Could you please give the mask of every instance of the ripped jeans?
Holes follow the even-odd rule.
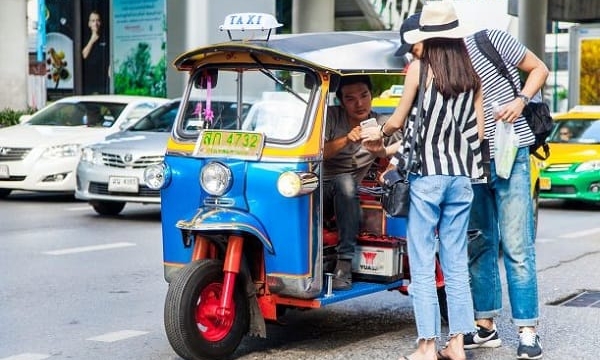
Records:
[[[421,176],[410,173],[410,204],[407,228],[407,246],[411,280],[409,291],[413,303],[418,339],[426,339],[441,338],[441,320],[435,278],[435,257],[439,238],[439,256],[444,276],[448,307],[449,335],[464,334],[474,331],[473,316],[473,305],[468,282],[467,228],[469,220],[469,211],[473,197],[472,186],[469,178],[465,176],[453,176],[439,175]],[[435,235],[439,230],[439,236]]]
[[[534,226],[531,190],[529,152],[527,147],[523,147],[518,150],[509,180],[496,177],[494,160],[491,161],[491,180],[489,184],[473,184],[474,199],[471,209],[469,230],[480,234],[470,240],[468,245],[470,280],[476,319],[492,318],[499,315],[502,308],[502,290],[499,269],[499,246],[502,250],[513,323],[518,326],[536,326],[538,321],[538,294],[534,240]]]

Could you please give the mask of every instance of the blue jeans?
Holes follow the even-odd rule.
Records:
[[[450,336],[468,333],[474,331],[473,314],[473,305],[469,285],[467,245],[467,231],[470,207],[473,197],[472,189],[469,177],[436,175],[423,177],[411,174],[409,178],[411,183],[410,194],[410,204],[407,228],[407,246],[411,280],[409,287],[409,293],[412,297],[418,335],[418,339],[428,339],[439,338],[441,333],[441,323],[435,279],[435,257],[439,233],[439,255],[445,280],[445,287],[447,296]]]
[[[489,184],[478,184],[473,186],[474,194],[469,229],[477,231],[479,235],[470,239],[468,247],[471,284],[476,319],[492,318],[500,314],[502,307],[502,291],[499,270],[499,245],[502,249],[513,322],[516,326],[536,326],[538,319],[538,297],[534,241],[533,212],[530,190],[530,168],[528,147],[519,148],[509,179],[503,179],[496,176],[494,159],[491,163],[491,180]]]
[[[335,215],[337,228],[339,235],[339,243],[337,249],[338,259],[344,259],[351,260],[354,254],[356,242],[360,227],[361,213],[357,184],[352,175],[348,174],[339,174],[334,179],[324,182],[323,187],[323,209],[324,217],[327,221]]]

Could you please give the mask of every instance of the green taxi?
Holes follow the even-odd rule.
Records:
[[[600,106],[595,105],[589,106],[578,105],[567,112],[554,116],[555,126],[548,140],[550,148],[550,155],[540,172],[540,198],[547,199],[556,199],[595,202],[600,201]]]

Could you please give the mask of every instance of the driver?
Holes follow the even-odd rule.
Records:
[[[384,124],[388,117],[373,112],[371,108],[372,94],[372,84],[368,75],[351,75],[342,76],[336,94],[340,105],[328,107],[325,131],[325,135],[323,170],[323,211],[324,217],[327,221],[334,216],[340,239],[337,249],[337,260],[332,285],[334,290],[346,290],[352,288],[352,261],[360,228],[361,214],[358,187],[377,157],[361,145],[361,121],[371,118],[376,118],[379,125]],[[392,138],[388,136],[385,140],[386,145],[394,144],[385,150],[389,154],[395,153],[400,144],[399,133]]]

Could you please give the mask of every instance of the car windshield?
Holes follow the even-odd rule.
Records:
[[[92,127],[111,127],[124,109],[127,104],[119,103],[93,102],[80,102],[74,103],[62,102],[58,102],[53,104],[31,117],[27,124],[32,125],[59,126],[81,126],[86,125]]]
[[[159,107],[143,117],[127,130],[132,131],[159,132],[170,132],[176,117],[180,103],[180,101],[175,101]]]
[[[595,118],[583,119],[576,119],[556,121],[555,128],[549,140],[552,143],[577,143],[596,144],[600,143],[600,119]]]
[[[313,74],[285,69],[273,68],[266,69],[262,64],[242,72],[233,69],[207,70],[199,73],[192,80],[190,87],[190,100],[183,102],[180,120],[178,122],[177,131],[184,137],[197,137],[201,129],[245,130],[264,133],[267,141],[278,142],[292,142],[304,133],[306,113],[308,109],[309,99],[316,88]]]

